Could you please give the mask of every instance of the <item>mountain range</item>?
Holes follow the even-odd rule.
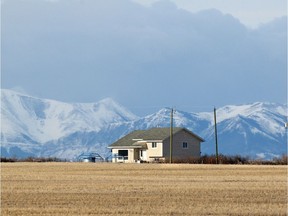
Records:
[[[40,157],[54,157],[71,160],[75,160],[82,152],[96,152],[106,158],[110,153],[107,146],[133,130],[157,127],[169,127],[171,108],[164,108],[155,113],[142,117],[137,116],[111,98],[107,98],[95,103],[68,103],[47,99],[38,98],[6,89],[1,89],[1,156],[24,158],[29,156]],[[257,102],[250,104],[225,106],[217,109],[217,121],[219,154],[248,156],[254,158],[270,159],[287,153],[287,131],[283,125],[287,120],[287,105],[265,102]],[[214,112],[199,112],[195,113],[176,110],[174,114],[174,126],[187,128],[202,137],[205,141],[201,147],[202,154],[215,154]]]

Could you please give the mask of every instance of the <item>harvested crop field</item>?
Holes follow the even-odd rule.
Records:
[[[139,215],[287,215],[287,166],[241,165],[207,165],[173,164],[120,164],[98,163],[1,163],[1,215]]]

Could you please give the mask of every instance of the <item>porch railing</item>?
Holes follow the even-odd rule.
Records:
[[[115,160],[119,162],[123,161],[123,162],[127,160],[128,160],[128,156],[115,155],[114,158]]]

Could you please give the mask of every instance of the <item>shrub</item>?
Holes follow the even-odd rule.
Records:
[[[173,159],[173,163],[181,163],[200,164],[216,164],[216,156],[214,155],[204,155],[198,158],[192,158],[194,157],[183,159],[178,159],[180,158]],[[233,156],[227,156],[220,154],[219,156],[218,154],[219,164],[248,164],[249,162],[249,161],[248,157],[244,157],[239,155]]]
[[[55,157],[47,157],[49,158],[41,157],[28,157],[23,159],[11,158],[1,157],[1,161],[0,162],[62,162],[66,161]]]
[[[49,158],[41,157],[29,157],[20,161],[25,162],[62,162],[64,161],[60,159],[55,157],[47,157]]]
[[[11,158],[1,157],[0,160],[0,162],[16,162],[19,161],[15,158]]]
[[[278,165],[288,165],[288,156],[283,154],[280,158],[274,158],[273,161]]]

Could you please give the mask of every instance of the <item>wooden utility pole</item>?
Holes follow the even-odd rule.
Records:
[[[170,163],[172,163],[172,158],[173,144],[173,113],[174,111],[172,107],[170,117]]]
[[[218,153],[218,147],[217,132],[217,128],[216,113],[216,109],[214,106],[214,124],[215,134],[215,138],[216,152],[216,164],[220,163],[219,162]]]

